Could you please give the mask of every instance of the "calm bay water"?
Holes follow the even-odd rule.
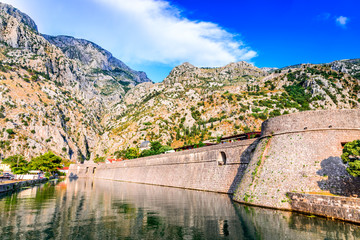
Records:
[[[226,195],[204,192],[101,180],[88,180],[82,179],[72,180],[68,179],[59,183],[51,182],[9,195],[0,197],[0,239],[277,239],[360,239],[360,226],[347,223],[293,213],[266,209],[246,206],[234,203]]]

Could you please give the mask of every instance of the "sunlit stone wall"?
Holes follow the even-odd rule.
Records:
[[[297,211],[314,214],[327,217],[331,217],[344,220],[353,222],[360,223],[360,198],[352,198],[335,196],[317,195],[311,194],[293,193],[289,193],[292,209]]]
[[[97,178],[157,185],[200,190],[225,193],[233,193],[243,175],[244,170],[246,169],[257,142],[255,139],[251,139],[238,142],[205,147],[186,151],[160,155],[108,164],[93,164],[71,165],[69,172],[69,176]]]
[[[350,176],[346,171],[346,167],[342,162],[341,157],[343,144],[360,138],[360,110],[333,110],[331,111],[319,111],[305,112],[281,116],[265,121],[262,127],[262,137],[239,185],[234,195],[234,200],[262,206],[284,209],[292,209],[290,199],[287,194],[288,192],[334,194],[344,196],[352,196],[359,195],[360,187],[360,180]]]

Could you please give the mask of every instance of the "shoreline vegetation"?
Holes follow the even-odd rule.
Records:
[[[114,157],[117,159],[135,159],[137,158],[150,156],[162,154],[168,151],[174,150],[173,149],[173,148],[167,145],[163,145],[158,141],[151,141],[153,142],[149,142],[150,147],[141,151],[138,147],[134,147],[128,148],[124,150],[119,150],[114,153]],[[99,157],[98,154],[94,160],[95,163],[104,162],[105,162],[106,158],[104,157]]]
[[[2,160],[2,164],[8,164],[10,167],[12,173],[18,175],[26,174],[32,171],[40,171],[44,173],[46,178],[52,177],[56,175],[61,176],[65,175],[57,170],[64,167],[68,167],[71,163],[69,160],[63,159],[50,151],[42,155],[32,158],[31,161],[27,161],[24,156],[20,155],[14,155],[6,158]]]

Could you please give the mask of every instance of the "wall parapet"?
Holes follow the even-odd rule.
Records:
[[[178,152],[166,154],[162,154],[158,155],[123,161],[110,164],[102,164],[104,168],[123,168],[151,166],[168,165],[186,164],[197,163],[212,162],[217,161],[219,152],[226,152],[227,164],[239,164],[243,162],[247,163],[250,159],[244,159],[245,155],[242,160],[240,151],[245,151],[247,147],[253,143],[257,139],[251,139],[232,143],[222,144],[194,149]],[[234,152],[228,151],[233,149],[239,149],[239,151]]]
[[[262,137],[281,134],[302,132],[313,131],[336,130],[360,130],[360,110],[356,109],[348,110],[349,109],[344,109],[340,110],[325,110],[302,112],[292,114],[284,115],[269,119],[262,124]]]

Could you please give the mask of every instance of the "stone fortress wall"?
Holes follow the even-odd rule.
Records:
[[[85,177],[122,181],[182,188],[225,193],[233,193],[241,178],[251,158],[251,152],[255,151],[256,143],[255,138],[243,141],[204,147],[196,149],[173,153],[159,155],[109,164],[91,164],[71,165],[69,171],[70,176]]]
[[[309,212],[313,211],[306,208],[307,204],[299,204],[294,201],[306,201],[305,197],[291,198],[289,193],[314,194],[319,197],[332,194],[349,197],[360,194],[360,180],[352,177],[346,172],[346,167],[340,158],[344,144],[360,138],[360,110],[331,110],[329,111],[311,111],[279,116],[263,122],[261,138],[248,140],[228,144],[224,144],[169,154],[155,156],[133,160],[129,160],[114,164],[72,165],[70,169],[70,175],[81,177],[90,177],[131,182],[200,190],[234,194],[233,199],[238,202],[279,209]],[[298,207],[304,205],[304,210]],[[321,212],[315,214],[326,215]],[[360,222],[360,213],[359,219],[354,221]]]
[[[268,207],[289,210],[293,209],[292,202],[289,196],[291,192],[325,195],[333,194],[348,197],[360,194],[360,181],[350,176],[346,171],[346,167],[340,158],[344,144],[360,138],[360,110],[332,110],[330,111],[314,111],[285,115],[268,120],[263,123],[261,138],[250,163],[234,195],[235,201]]]

